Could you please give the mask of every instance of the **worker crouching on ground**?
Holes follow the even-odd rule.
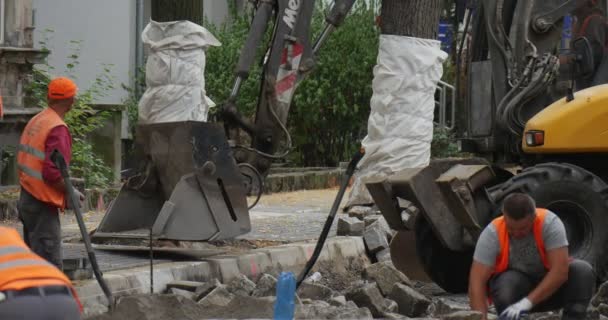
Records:
[[[501,319],[515,320],[525,313],[563,309],[562,319],[585,319],[588,305],[595,289],[595,276],[591,265],[584,261],[569,259],[568,242],[564,225],[557,215],[548,210],[536,208],[534,200],[526,194],[516,193],[506,197],[502,208],[503,216],[497,218],[483,230],[477,243],[470,273],[469,296],[472,309],[482,312],[486,319],[488,307],[488,298],[493,302]]]
[[[23,241],[15,229],[0,226],[0,319],[25,320],[67,320],[80,319],[81,306],[72,284],[66,276],[53,265],[32,252]]]
[[[32,118],[26,126],[20,140],[17,159],[21,191],[18,206],[19,216],[23,224],[24,238],[26,244],[37,254],[62,269],[61,234],[59,211],[66,208],[66,190],[65,184],[57,167],[52,163],[50,156],[55,148],[61,153],[68,165],[71,157],[71,148],[72,140],[67,126],[63,119],[71,109],[74,103],[77,88],[73,81],[66,78],[55,78],[48,84],[48,107]],[[81,201],[85,198],[76,191]]]

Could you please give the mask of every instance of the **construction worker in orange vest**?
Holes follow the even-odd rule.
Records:
[[[70,281],[60,270],[31,251],[23,241],[15,229],[0,226],[0,319],[47,320],[66,320],[81,319],[80,313],[82,309],[75,291]]]
[[[568,241],[564,225],[557,215],[548,210],[536,208],[535,201],[529,196],[520,192],[508,195],[503,202],[502,211],[503,215],[497,218],[484,229],[479,238],[475,250],[469,281],[469,295],[471,308],[483,313],[486,320],[488,309],[488,299],[493,302],[501,319],[516,320],[528,312],[547,311],[563,308],[562,319],[586,319],[586,311],[595,289],[595,276],[591,265],[585,261],[570,259],[568,252]]]
[[[48,107],[32,118],[27,124],[21,137],[17,156],[18,168],[21,190],[18,206],[19,216],[23,224],[24,238],[27,245],[37,254],[62,269],[61,232],[60,222],[58,212],[66,208],[65,184],[59,171],[50,158],[51,153],[56,149],[62,154],[68,165],[71,158],[71,137],[67,126],[63,119],[71,109],[74,103],[77,90],[77,86],[68,78],[61,77],[53,79],[49,84],[47,97]],[[80,200],[84,200],[83,195],[77,192]]]

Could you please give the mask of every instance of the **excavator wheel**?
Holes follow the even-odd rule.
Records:
[[[473,249],[463,252],[453,251],[445,247],[435,235],[430,225],[422,215],[418,215],[415,226],[416,248],[417,256],[427,275],[438,285],[445,290],[451,293],[462,293],[467,292],[468,284],[469,272],[472,261]]]
[[[513,192],[525,192],[535,199],[537,207],[546,208],[558,215],[565,225],[569,244],[569,253],[571,257],[585,260],[592,264],[600,281],[608,281],[608,226],[608,186],[602,179],[590,172],[580,167],[565,163],[545,163],[528,168],[508,181],[490,190],[490,194],[497,191],[504,196]],[[498,203],[503,199],[496,199]]]

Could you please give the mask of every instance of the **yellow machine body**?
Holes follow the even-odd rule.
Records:
[[[608,152],[608,85],[599,85],[579,91],[574,93],[574,100],[567,102],[565,98],[560,99],[544,109],[529,120],[526,125],[522,142],[524,152],[533,154],[538,153],[542,154],[569,153],[603,153]],[[542,145],[531,146],[526,140],[526,136],[534,132],[542,132],[544,139]]]

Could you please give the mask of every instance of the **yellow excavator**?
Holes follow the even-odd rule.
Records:
[[[414,273],[417,265],[422,267],[425,275],[449,292],[466,292],[474,247],[481,230],[494,218],[501,214],[500,203],[511,192],[526,192],[535,199],[538,207],[548,208],[557,214],[565,224],[572,256],[588,261],[593,265],[599,281],[608,280],[608,89],[603,80],[608,72],[602,55],[604,41],[579,32],[589,16],[601,16],[606,6],[605,1],[511,0],[482,0],[470,3],[465,37],[469,40],[465,55],[461,54],[461,79],[459,91],[464,93],[456,120],[461,150],[475,156],[470,158],[433,160],[428,167],[403,170],[384,180],[371,182],[366,186],[392,228],[398,231],[391,244],[392,260],[406,274]],[[577,16],[579,33],[573,37],[568,49],[561,48],[563,24],[567,17]]]

